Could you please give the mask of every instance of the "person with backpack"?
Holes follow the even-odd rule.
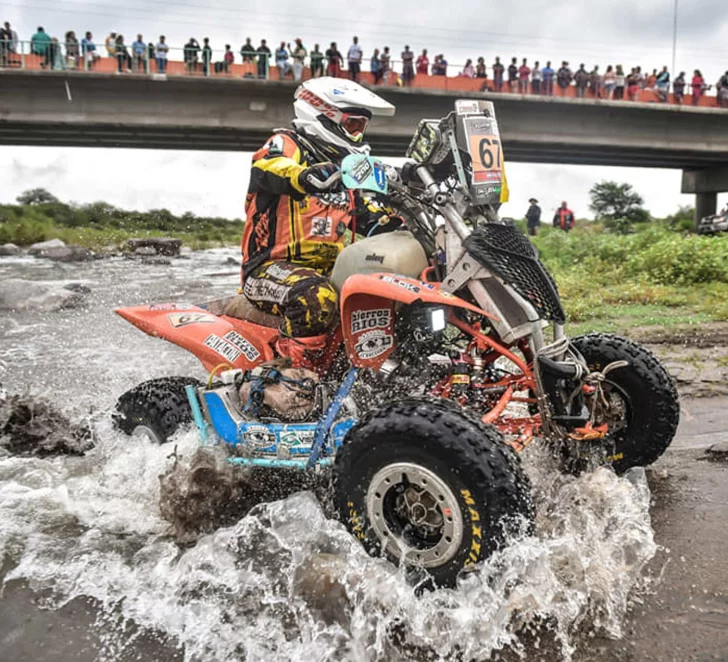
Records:
[[[575,223],[575,218],[573,212],[569,209],[566,201],[563,201],[560,207],[556,212],[553,219],[553,227],[559,228],[565,232],[569,232],[573,227]]]
[[[556,74],[557,84],[561,92],[561,96],[566,96],[566,90],[571,84],[573,77],[572,71],[568,68],[568,62],[564,61],[561,67]]]

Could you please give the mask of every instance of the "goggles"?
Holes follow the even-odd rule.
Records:
[[[364,133],[369,123],[369,118],[363,115],[359,115],[347,113],[343,113],[339,123],[339,125],[349,138],[355,142],[360,142],[363,138]]]

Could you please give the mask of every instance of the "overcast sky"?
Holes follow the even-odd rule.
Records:
[[[642,66],[644,71],[671,65],[674,0],[513,0],[509,3],[486,1],[398,0],[395,4],[381,0],[352,5],[333,0],[305,3],[288,0],[218,0],[214,2],[151,0],[62,0],[6,0],[0,11],[0,21],[9,20],[21,39],[29,39],[39,24],[59,39],[70,28],[79,36],[91,29],[98,44],[112,30],[123,33],[131,43],[140,31],[147,39],[166,34],[168,43],[180,46],[191,36],[209,36],[214,49],[230,43],[237,52],[247,35],[256,43],[266,37],[271,45],[301,37],[309,48],[316,42],[324,46],[335,40],[343,51],[357,33],[367,58],[375,47],[390,46],[396,55],[406,43],[417,51],[426,46],[431,53],[443,52],[452,64],[462,64],[466,58],[484,56],[489,69],[495,55],[558,62],[565,58],[570,64]],[[29,187],[44,186],[63,199],[85,202],[101,199],[121,206],[143,209],[163,207],[178,211],[241,217],[250,156],[239,153],[174,152],[64,148],[0,147],[0,201],[7,202]],[[588,191],[592,184],[605,178],[631,182],[644,197],[651,212],[657,216],[672,212],[680,204],[693,204],[690,196],[680,196],[680,171],[595,167],[510,164],[508,172],[512,203],[502,211],[507,215],[522,216],[530,196],[538,197],[547,211],[566,198],[578,216],[588,216]],[[711,84],[728,68],[728,0],[679,0],[676,69],[690,72],[699,67]],[[106,166],[112,158],[121,177],[110,177]]]

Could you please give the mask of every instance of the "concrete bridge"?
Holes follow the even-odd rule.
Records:
[[[0,145],[88,146],[198,150],[251,151],[262,144],[272,127],[289,126],[294,85],[290,82],[184,77],[0,70]],[[683,169],[683,192],[696,194],[696,212],[699,217],[715,212],[717,192],[728,191],[728,111],[715,108],[571,99],[487,93],[459,93],[437,90],[382,88],[376,91],[396,105],[398,113],[392,118],[376,118],[367,132],[375,154],[401,157],[420,118],[442,117],[452,109],[455,98],[481,96],[495,101],[507,161],[523,162],[675,168]]]

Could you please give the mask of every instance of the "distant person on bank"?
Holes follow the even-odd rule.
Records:
[[[575,221],[574,213],[569,209],[566,201],[564,201],[556,212],[553,219],[553,226],[561,229],[566,232],[573,228]]]
[[[529,236],[536,236],[540,225],[541,213],[541,209],[538,205],[538,200],[532,197],[529,201],[530,205],[526,213],[527,229]]]

